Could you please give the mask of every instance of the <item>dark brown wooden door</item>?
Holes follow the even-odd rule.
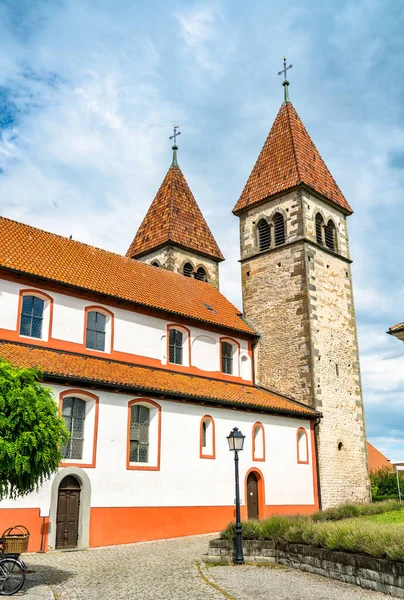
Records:
[[[247,499],[248,519],[258,519],[258,483],[256,474],[252,472],[248,475],[247,482]]]
[[[57,518],[56,543],[56,549],[69,548],[77,548],[80,500],[80,484],[76,478],[72,476],[67,476],[62,481],[59,487],[58,497]]]

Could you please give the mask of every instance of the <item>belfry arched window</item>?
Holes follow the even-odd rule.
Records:
[[[188,277],[192,277],[193,271],[193,267],[191,263],[188,262],[184,264],[183,271],[184,276]]]
[[[194,276],[195,279],[202,281],[207,281],[207,275],[205,270],[203,267],[199,267],[196,272]]]
[[[261,219],[257,225],[258,235],[258,243],[260,251],[268,250],[271,245],[271,231],[270,226],[265,219]]]
[[[283,215],[277,211],[273,218],[274,227],[275,247],[285,243],[285,227]]]
[[[316,236],[316,240],[318,244],[323,245],[324,243],[323,239],[324,221],[322,215],[319,213],[317,213],[315,220]]]
[[[334,251],[336,250],[336,229],[334,224],[332,220],[329,220],[325,228],[325,238],[326,246],[330,249]]]

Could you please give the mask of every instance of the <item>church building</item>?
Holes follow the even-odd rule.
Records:
[[[288,97],[288,81],[284,80],[284,101],[233,212],[239,218],[243,313],[219,292],[219,265],[224,259],[179,166],[175,136],[172,163],[125,256],[109,252],[2,217],[0,221],[0,357],[19,367],[40,367],[44,386],[51,388],[71,435],[58,472],[36,492],[19,499],[0,502],[0,530],[14,524],[24,524],[31,531],[30,550],[92,547],[220,531],[234,516],[234,463],[226,438],[235,426],[247,437],[240,457],[240,485],[242,518],[261,518],[274,514],[306,514],[345,502],[365,502],[370,500],[365,431],[346,217],[353,212],[320,155]]]

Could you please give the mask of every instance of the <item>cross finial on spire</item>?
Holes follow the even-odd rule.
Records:
[[[290,101],[289,99],[288,90],[289,82],[287,79],[287,70],[291,69],[294,66],[291,64],[287,67],[286,56],[284,56],[283,59],[283,69],[277,73],[280,75],[284,74],[284,82],[283,80],[282,84],[284,87],[284,102],[286,103]]]
[[[173,157],[172,166],[178,166],[177,159],[177,153],[178,147],[176,143],[176,140],[177,136],[181,135],[181,132],[176,130],[180,127],[178,125],[174,124],[173,129],[174,132],[172,136],[169,137],[170,140],[174,139],[174,143],[172,147],[173,151]]]

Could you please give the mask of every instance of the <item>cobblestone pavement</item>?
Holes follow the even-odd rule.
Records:
[[[58,600],[223,600],[223,594],[213,588],[201,578],[196,562],[201,562],[202,554],[208,550],[208,541],[216,536],[194,536],[187,538],[149,542],[72,552],[51,552],[44,554],[26,555],[26,562],[30,571],[36,572],[27,574],[25,593],[20,595],[26,600],[48,600],[49,595],[41,595],[45,591],[49,594],[49,588],[40,589],[39,585],[48,585]]]
[[[386,600],[391,597],[284,567],[216,566],[202,567],[202,575],[197,565],[208,548],[208,541],[216,536],[196,536],[73,552],[50,552],[46,554],[32,554],[25,557],[29,570],[24,590],[13,597],[28,600],[225,600],[343,600]]]
[[[244,565],[236,567],[230,567],[208,566],[207,572],[221,589],[225,590],[236,600],[384,600],[391,599],[391,596],[375,592],[320,576],[277,565],[260,567]]]

